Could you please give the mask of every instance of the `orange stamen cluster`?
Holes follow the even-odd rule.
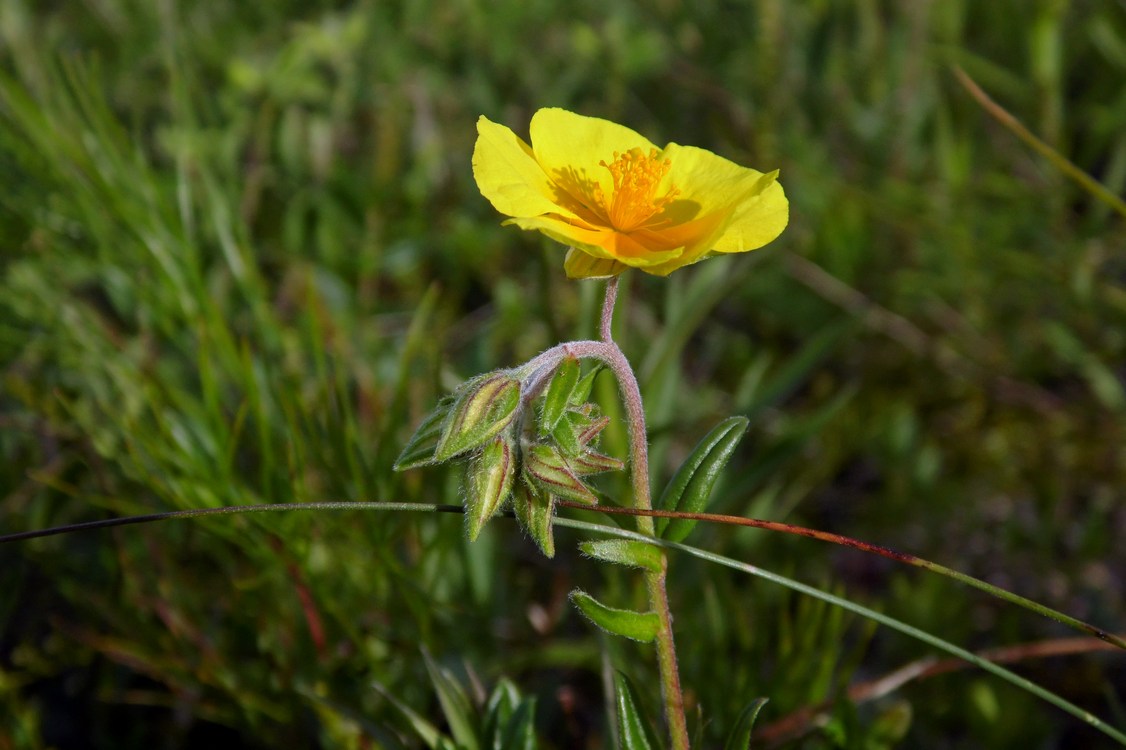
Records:
[[[653,217],[663,211],[680,191],[672,186],[660,198],[655,195],[658,187],[670,168],[670,160],[659,160],[659,152],[653,148],[647,156],[638,147],[624,153],[615,152],[611,164],[601,160],[600,165],[610,170],[613,181],[613,194],[608,200],[600,186],[594,186],[594,197],[612,226],[619,231],[630,231],[641,227]]]

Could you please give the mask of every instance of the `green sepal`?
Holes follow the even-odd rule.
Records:
[[[467,531],[470,541],[475,540],[486,522],[495,515],[510,495],[516,471],[517,458],[515,446],[508,433],[497,436],[483,450],[480,456],[471,464],[467,483],[466,514]]]
[[[606,279],[614,277],[628,269],[626,265],[615,260],[595,257],[573,247],[568,250],[564,260],[564,269],[569,279]]]
[[[434,453],[435,460],[444,461],[482,446],[512,422],[519,410],[521,398],[521,382],[504,370],[480,376],[463,385],[456,395],[456,400],[444,425]]]
[[[577,406],[584,403],[588,400],[593,389],[595,379],[604,366],[600,363],[595,366],[577,382],[571,394],[570,400],[571,406]]]
[[[598,437],[602,431],[610,422],[609,416],[595,416],[587,415],[586,424],[580,433],[578,433],[577,438],[582,445],[592,447],[597,445]]]
[[[570,460],[570,464],[576,473],[581,476],[602,473],[607,471],[622,470],[625,466],[621,460],[591,450],[587,450]]]
[[[583,449],[596,447],[600,432],[611,422],[609,417],[600,415],[595,405],[588,403],[578,407],[570,407],[556,425],[551,436],[567,456],[577,456]]]
[[[616,539],[581,542],[579,547],[584,554],[599,560],[643,569],[652,572],[660,572],[663,568],[663,554],[659,548],[654,545],[636,540]]]
[[[444,424],[455,401],[454,396],[444,396],[438,403],[434,410],[429,413],[416,430],[393,465],[393,471],[403,471],[436,463],[434,453]]]
[[[650,642],[655,638],[660,626],[658,615],[652,612],[642,612],[613,608],[603,604],[582,590],[576,589],[570,593],[570,599],[583,615],[600,628],[609,633],[641,642]]]
[[[554,554],[553,523],[554,499],[552,495],[540,492],[525,475],[516,485],[513,494],[514,509],[519,523],[548,558],[552,558]]]
[[[751,702],[741,713],[730,733],[724,746],[724,750],[749,750],[752,737],[753,727],[758,715],[769,699],[765,697],[760,697]]]
[[[551,434],[553,439],[563,454],[572,457],[578,455],[582,450],[582,444],[578,437],[573,413],[568,412],[563,415],[556,424]]]
[[[560,420],[564,415],[567,409],[571,395],[579,379],[580,365],[579,360],[572,356],[567,356],[559,364],[545,392],[539,427],[541,436],[546,436],[552,434]]]
[[[657,741],[651,724],[644,715],[634,689],[627,677],[620,671],[615,673],[615,696],[618,730],[618,750],[657,750],[660,746]]]
[[[578,477],[568,461],[556,448],[550,445],[538,444],[526,448],[523,457],[523,465],[527,475],[543,492],[590,504],[597,504],[597,498],[593,493]]]
[[[663,492],[657,504],[659,509],[693,513],[702,512],[721,471],[731,456],[749,423],[745,417],[738,416],[726,419],[718,425],[701,440],[680,467]],[[697,522],[688,520],[660,518],[656,520],[657,535],[672,541],[680,543],[691,531]]]

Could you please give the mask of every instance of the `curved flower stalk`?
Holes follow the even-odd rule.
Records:
[[[500,213],[512,217],[504,223],[540,232],[570,247],[564,267],[571,278],[602,278],[614,276],[631,267],[660,276],[718,253],[739,253],[759,248],[776,238],[788,223],[788,204],[775,172],[764,173],[738,165],[703,149],[670,143],[661,149],[633,130],[605,120],[578,115],[558,108],[537,110],[530,123],[530,145],[510,129],[481,116],[472,167],[479,189]]]

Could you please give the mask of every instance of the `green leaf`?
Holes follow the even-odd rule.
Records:
[[[434,454],[435,460],[444,461],[483,445],[511,423],[519,411],[521,396],[521,381],[502,371],[479,376],[470,381],[462,387],[445,423]]]
[[[571,405],[576,406],[582,404],[588,400],[592,391],[595,379],[604,367],[600,362],[589,372],[578,381],[573,390],[570,399]]]
[[[537,750],[538,744],[535,733],[534,721],[536,701],[535,697],[530,697],[520,703],[511,719],[504,728],[501,750]]]
[[[548,558],[554,557],[554,544],[552,528],[553,521],[554,499],[552,495],[540,492],[525,475],[516,485],[513,495],[514,509],[518,521]]]
[[[659,746],[656,740],[651,724],[643,714],[633,686],[626,676],[620,671],[615,673],[615,695],[618,726],[618,750],[658,750]]]
[[[661,572],[663,565],[663,554],[659,548],[651,544],[632,540],[614,539],[582,542],[579,546],[582,553],[599,560],[634,567],[654,572]]]
[[[438,696],[442,711],[457,746],[464,750],[478,750],[479,743],[475,728],[475,718],[473,708],[468,696],[463,688],[448,671],[440,666],[424,651],[424,660],[431,679]]]
[[[703,510],[721,470],[728,461],[749,423],[745,417],[738,416],[725,419],[700,441],[666,487],[657,504],[657,508],[692,513],[697,513]],[[697,522],[684,520],[657,519],[656,527],[658,535],[675,542],[682,541],[691,531]]]
[[[504,750],[504,736],[507,728],[510,724],[514,713],[521,700],[519,692],[515,685],[507,678],[501,678],[486,702],[483,726],[484,748],[488,750]]]
[[[543,492],[590,504],[597,504],[597,498],[593,493],[578,477],[566,458],[553,446],[541,444],[528,447],[524,452],[523,464],[528,476],[536,483]]]
[[[579,379],[580,364],[578,359],[572,356],[567,356],[560,363],[545,392],[539,427],[540,435],[546,436],[551,434],[566,411],[572,394]]]
[[[751,702],[741,713],[727,739],[723,750],[749,750],[752,737],[753,727],[758,715],[769,699],[765,697],[760,697]]]
[[[654,639],[660,626],[658,615],[652,612],[640,612],[609,607],[580,589],[576,589],[571,592],[570,597],[575,606],[595,625],[609,633],[641,642],[649,642]]]
[[[421,423],[393,465],[393,471],[402,471],[427,465],[438,463],[434,458],[434,452],[442,432],[442,427],[448,416],[454,401],[453,396],[446,396],[440,400],[435,408]]]

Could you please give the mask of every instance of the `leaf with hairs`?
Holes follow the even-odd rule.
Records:
[[[721,471],[728,461],[750,422],[744,417],[736,416],[724,420],[700,441],[666,487],[657,504],[660,509],[692,513],[702,512]],[[657,519],[656,527],[658,535],[675,542],[682,541],[695,526],[696,521],[682,520]]]
[[[649,642],[654,639],[659,628],[659,619],[656,613],[612,608],[600,602],[589,594],[579,589],[574,589],[569,597],[583,615],[600,628],[609,633],[641,642]]]
[[[615,672],[615,696],[618,724],[618,750],[659,750],[660,746],[657,742],[651,724],[644,715],[632,684],[622,672]]]

